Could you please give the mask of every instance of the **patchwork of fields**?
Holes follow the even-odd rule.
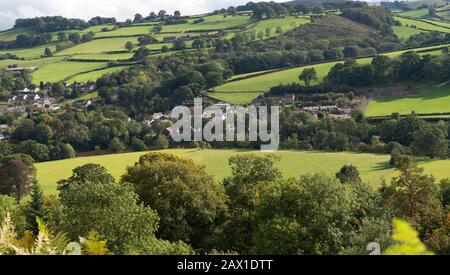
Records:
[[[319,79],[317,82],[322,82],[332,67],[340,61],[336,61],[313,65],[303,66],[285,70],[277,71],[266,74],[235,81],[231,81],[214,89],[214,92],[210,95],[216,98],[238,104],[246,104],[250,102],[259,95],[271,90],[269,89],[280,84],[287,84],[295,82],[299,82],[298,76],[305,68],[315,68]],[[421,54],[442,54],[441,50],[433,51],[442,47],[443,46],[434,46],[415,49],[417,51],[426,51]],[[382,54],[393,58],[398,56],[407,51],[403,50],[384,54]],[[371,62],[372,58],[360,58],[356,61],[361,64],[362,64]],[[243,76],[248,76],[247,74],[245,75],[239,75],[235,76],[235,79]]]
[[[395,171],[389,166],[388,162],[390,157],[386,155],[347,153],[336,153],[318,152],[310,151],[306,152],[298,151],[280,151],[274,153],[282,159],[276,164],[286,177],[298,177],[305,174],[312,173],[324,173],[330,175],[334,175],[344,164],[353,164],[358,168],[363,179],[371,184],[374,188],[378,186],[382,178],[388,180],[395,175]],[[75,167],[89,163],[94,163],[102,165],[118,180],[124,172],[127,166],[133,165],[144,152],[132,153],[76,158],[58,161],[39,163],[36,164],[38,180],[47,194],[56,193],[56,181],[69,177]],[[237,154],[245,154],[249,153],[264,154],[258,151],[236,150],[210,150],[188,149],[174,149],[163,151],[165,152],[192,159],[198,164],[206,166],[207,172],[214,176],[216,180],[220,180],[226,176],[230,175],[231,171],[228,165],[228,159]],[[433,161],[418,159],[419,165],[424,168],[426,172],[431,173],[438,178],[445,178],[450,177],[450,171],[448,168],[450,161],[446,160]]]
[[[92,31],[96,34],[94,40],[74,46],[58,52],[56,50],[56,41],[46,45],[23,49],[0,50],[0,54],[11,53],[25,60],[0,60],[0,68],[6,68],[10,66],[29,67],[38,67],[37,71],[32,74],[34,83],[46,82],[69,81],[94,81],[104,73],[110,73],[124,68],[128,63],[118,64],[123,65],[106,69],[105,62],[112,61],[124,62],[133,57],[134,53],[125,50],[125,43],[130,42],[137,46],[139,36],[150,34],[161,42],[168,36],[188,36],[193,37],[205,34],[217,34],[216,30],[227,30],[224,37],[230,38],[239,32],[248,31],[265,32],[267,28],[271,29],[270,35],[263,38],[268,38],[278,35],[276,31],[279,26],[285,33],[301,24],[309,23],[309,16],[288,16],[284,18],[269,19],[256,22],[247,13],[234,16],[219,15],[208,15],[190,18],[186,24],[166,25],[162,27],[161,33],[155,33],[156,23],[137,24],[126,27],[116,28],[112,25],[102,25],[90,27],[84,30],[65,30],[66,35],[75,32],[82,34]],[[0,32],[0,41],[11,41],[20,33],[34,34],[33,30],[21,28]],[[172,43],[157,43],[144,46],[154,52],[153,57],[163,56],[176,52],[160,53],[162,46],[172,47]],[[45,48],[49,48],[53,53],[55,57],[47,58],[42,58]],[[188,47],[192,47],[192,41],[186,41]],[[200,18],[204,18],[204,22],[194,22]],[[56,40],[57,32],[53,32],[53,39]]]

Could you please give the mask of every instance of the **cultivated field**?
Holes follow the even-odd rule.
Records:
[[[324,173],[330,175],[334,175],[344,164],[354,164],[359,170],[363,179],[375,187],[379,184],[382,178],[389,180],[395,173],[388,163],[390,157],[385,155],[346,153],[307,152],[295,151],[281,151],[276,153],[281,159],[277,165],[286,177],[297,177],[309,173]],[[96,163],[105,166],[117,180],[124,173],[126,167],[135,163],[143,152],[133,153],[110,155],[87,157],[40,163],[36,164],[38,179],[47,193],[56,193],[56,181],[69,177],[75,167],[89,163]],[[165,152],[192,159],[197,163],[201,165],[205,165],[208,172],[218,180],[230,175],[230,169],[228,165],[228,158],[237,154],[245,154],[252,151],[240,150],[209,150],[187,149],[173,149]],[[418,160],[419,164],[425,168],[426,172],[431,172],[438,178],[443,178],[450,177],[450,171],[448,168],[450,161],[432,161]],[[253,153],[264,154],[258,151],[253,151]]]
[[[381,116],[390,115],[395,112],[402,114],[408,114],[414,111],[420,114],[445,113],[450,112],[450,86],[446,86],[442,87],[435,87],[422,89],[420,93],[415,95],[377,99],[371,99],[365,112],[365,116]]]

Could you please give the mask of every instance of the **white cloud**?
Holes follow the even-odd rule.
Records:
[[[157,11],[163,9],[171,13],[176,10],[180,10],[184,14],[195,14],[208,12],[217,9],[234,5],[243,4],[251,0],[0,0],[0,30],[4,30],[13,26],[15,19],[49,15],[49,16],[58,15],[71,18],[76,18],[89,19],[95,16],[114,17],[120,20],[131,18],[137,13],[146,15],[153,11]],[[283,2],[283,0],[276,0],[276,2]]]

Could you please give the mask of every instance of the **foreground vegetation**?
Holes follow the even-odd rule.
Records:
[[[287,177],[296,177],[310,173],[324,173],[328,175],[332,175],[341,167],[346,164],[351,164],[358,168],[364,181],[369,182],[374,187],[378,187],[383,178],[388,179],[395,175],[393,169],[389,164],[390,155],[386,155],[347,153],[305,152],[294,151],[281,151],[274,154],[281,159],[276,165]],[[55,194],[56,190],[56,182],[69,176],[75,167],[91,163],[102,165],[117,179],[125,172],[127,166],[133,165],[144,152],[85,157],[57,161],[38,163],[36,165],[38,179],[47,194]],[[230,175],[231,171],[227,164],[230,157],[234,155],[244,155],[256,152],[245,150],[212,150],[190,149],[170,149],[162,152],[165,152],[194,160],[197,164],[205,166],[208,173],[212,175],[218,180]],[[440,179],[450,177],[450,172],[446,168],[450,163],[450,161],[444,160],[433,160],[418,159],[418,164],[428,172]],[[258,155],[266,155],[263,153],[258,153]]]

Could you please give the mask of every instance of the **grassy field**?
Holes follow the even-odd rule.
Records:
[[[116,29],[116,30],[104,32],[98,32],[95,37],[102,37],[119,36],[140,35],[144,35],[149,34],[153,27],[149,26],[135,26],[133,27],[125,27]]]
[[[281,84],[287,84],[295,82],[299,82],[298,76],[304,69],[314,67],[319,78],[318,82],[322,82],[332,67],[340,61],[336,61],[319,64],[299,67],[275,72],[241,80],[228,82],[214,89],[215,91],[211,96],[237,104],[244,104],[248,103],[259,95],[264,93],[270,90],[270,88]],[[430,50],[442,47],[443,46],[434,46],[430,47],[419,48],[415,50],[429,50],[431,51],[423,54],[432,54],[437,55],[443,53],[439,50],[433,51]],[[406,50],[405,50],[383,54],[392,58],[396,57],[407,51]],[[361,58],[356,61],[361,64],[366,64],[371,62],[372,58]],[[238,75],[235,78],[242,76]]]
[[[363,179],[375,187],[379,184],[382,178],[389,180],[396,173],[388,166],[389,155],[346,153],[309,152],[293,151],[281,151],[276,153],[281,159],[277,164],[286,177],[298,177],[301,175],[309,173],[325,173],[329,175],[334,175],[344,164],[353,164],[358,168]],[[139,156],[146,153],[141,152],[137,153],[132,153],[113,155],[86,157],[41,163],[36,164],[38,179],[42,185],[46,193],[56,193],[56,181],[69,177],[75,167],[89,163],[96,163],[105,166],[117,180],[124,173],[127,166],[132,165],[138,160]],[[230,175],[230,169],[228,165],[228,160],[232,155],[249,153],[249,151],[239,150],[208,150],[186,149],[166,150],[166,152],[192,159],[197,163],[201,165],[205,165],[208,172],[215,177],[216,180],[220,180],[224,177]],[[419,164],[425,169],[427,173],[432,173],[438,178],[450,177],[450,171],[448,168],[450,161],[436,161],[418,160]],[[265,154],[255,150],[253,153],[260,154]]]
[[[93,53],[89,54],[78,54],[70,57],[73,59],[88,60],[127,60],[133,57],[134,53],[119,53],[115,54],[101,53]]]
[[[450,23],[445,22],[441,21],[434,20],[430,20],[426,19],[428,20],[422,20],[433,24],[436,24],[440,26],[447,27],[445,28],[450,28]]]
[[[424,9],[413,10],[399,13],[397,14],[399,15],[407,17],[418,18],[422,18],[428,15],[429,14],[429,10],[424,8]]]
[[[431,31],[437,31],[445,33],[450,33],[450,28],[446,28],[442,26],[439,26],[431,24],[427,22],[405,18],[399,17],[394,17],[394,19],[399,20],[404,27],[409,27],[414,26],[418,29],[426,30]]]
[[[52,57],[48,58],[39,59],[27,60],[14,60],[8,59],[4,60],[0,60],[0,69],[4,69],[11,65],[16,65],[20,67],[35,67],[42,68],[50,64],[55,63],[62,61],[65,57]]]
[[[54,63],[44,67],[32,73],[33,83],[38,84],[42,81],[56,82],[61,81],[73,75],[78,73],[85,72],[93,70],[100,68],[106,67],[108,63],[102,62],[60,62],[58,63]]]
[[[57,53],[57,55],[68,55],[81,54],[96,53],[100,53],[114,51],[121,51],[125,50],[125,45],[129,40],[133,43],[137,43],[137,37],[127,37],[123,38],[115,38],[101,39],[93,40],[89,42],[80,44]]]
[[[425,31],[408,27],[400,26],[393,26],[392,28],[394,32],[398,37],[407,40],[410,36],[415,35],[423,32],[427,32]]]
[[[229,16],[225,17],[221,14],[217,15],[212,15],[203,17],[206,21],[196,24],[194,24],[191,19],[190,22],[184,24],[180,24],[163,26],[162,31],[165,32],[181,32],[197,30],[211,30],[224,29],[233,27],[242,26],[250,22],[250,16],[244,15],[246,16]]]
[[[17,28],[15,29],[8,30],[1,32],[0,33],[0,41],[12,41],[16,40],[16,36],[20,34],[34,35],[36,33],[32,30],[27,28]]]
[[[395,112],[402,114],[408,114],[414,111],[417,113],[426,113],[424,114],[450,112],[450,86],[446,86],[442,87],[435,87],[423,89],[422,93],[416,95],[378,99],[371,99],[365,112],[365,116],[378,116],[389,115]]]
[[[118,67],[113,67],[101,70],[99,70],[91,72],[78,75],[68,80],[69,83],[74,82],[82,82],[95,81],[102,76],[113,72],[120,71],[123,69],[129,67],[127,66],[116,66]]]
[[[43,54],[46,47],[50,48],[53,52],[56,51],[56,45],[54,44],[49,44],[47,45],[42,45],[37,47],[20,49],[16,49],[0,50],[0,54],[4,54],[9,53],[16,55],[19,57],[27,59],[33,59],[40,58]]]
[[[300,17],[288,16],[283,18],[278,18],[268,19],[262,20],[255,24],[251,27],[244,31],[247,32],[256,31],[256,33],[262,32],[265,34],[266,28],[271,30],[270,36],[264,36],[264,39],[280,35],[276,33],[277,28],[281,26],[283,33],[285,33],[301,25],[309,23],[310,21],[309,17]],[[237,33],[231,32],[224,37],[230,39]]]

